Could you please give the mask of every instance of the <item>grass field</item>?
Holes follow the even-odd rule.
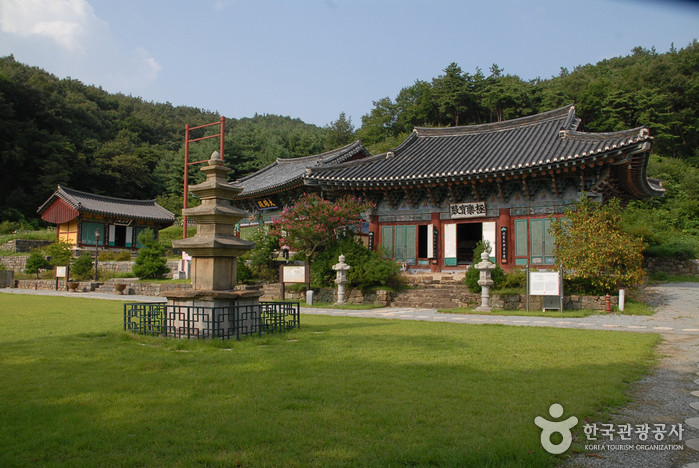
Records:
[[[548,310],[546,311],[530,309],[530,311],[522,310],[506,310],[496,309],[489,313],[480,312],[469,308],[453,308],[451,309],[438,309],[440,313],[488,315],[515,316],[543,317],[556,318],[582,318],[593,315],[606,315],[607,311],[601,310],[584,309],[572,310],[556,311]],[[653,309],[645,303],[630,299],[626,299],[624,312],[620,312],[616,306],[613,307],[613,313],[627,315],[653,315]]]
[[[658,336],[653,334],[421,322],[303,315],[301,331],[237,342],[203,342],[141,337],[121,332],[123,304],[115,301],[0,294],[0,402],[0,466],[219,467],[355,467],[431,466],[552,467],[562,458],[549,455],[540,447],[540,429],[533,424],[535,416],[547,417],[550,404],[559,403],[565,408],[564,419],[574,414],[581,421],[575,429],[579,439],[584,418],[601,422],[606,406],[623,404],[628,383],[640,377],[651,366]]]

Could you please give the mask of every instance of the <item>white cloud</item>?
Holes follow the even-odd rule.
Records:
[[[16,34],[27,37],[33,35],[48,37],[66,49],[75,51],[82,48],[81,43],[88,39],[88,32],[93,26],[106,27],[106,24],[96,17],[91,6],[84,0],[1,0],[0,5],[0,27],[3,32]]]
[[[94,10],[87,0],[0,0],[0,55],[14,54],[17,60],[33,66],[38,66],[60,77],[70,76],[86,83],[102,86],[111,92],[139,94],[157,79],[161,66],[143,46],[129,50],[112,34],[108,23],[96,16]]]

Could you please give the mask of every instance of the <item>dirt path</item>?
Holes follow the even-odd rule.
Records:
[[[699,462],[699,453],[683,444],[688,440],[699,438],[699,431],[685,424],[685,419],[699,417],[699,411],[689,406],[694,402],[699,402],[690,392],[699,390],[699,384],[695,383],[699,376],[699,337],[695,335],[663,333],[664,342],[659,345],[658,351],[661,356],[660,364],[653,372],[635,385],[631,395],[633,402],[615,414],[610,422],[616,428],[620,425],[629,423],[634,425],[648,424],[652,429],[655,424],[665,424],[667,429],[674,425],[682,424],[684,429],[681,441],[675,436],[659,441],[652,440],[652,436],[646,441],[639,441],[635,435],[628,441],[621,441],[617,435],[613,441],[590,441],[589,444],[605,445],[606,450],[585,450],[582,454],[572,457],[561,466],[568,468],[592,467],[597,468],[626,467],[684,467]],[[696,324],[699,319],[699,283],[673,283],[646,288],[651,297],[651,302],[656,308],[655,318],[662,321],[671,320]],[[671,445],[681,445],[684,450],[649,451],[629,450],[609,450],[613,445],[634,445],[638,444]]]

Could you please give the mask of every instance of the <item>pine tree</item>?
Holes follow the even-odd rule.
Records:
[[[165,250],[163,246],[158,243],[152,230],[148,229],[139,234],[138,241],[144,246],[139,251],[133,269],[133,273],[140,278],[158,278],[162,277],[170,271],[166,265],[167,261],[165,255]]]

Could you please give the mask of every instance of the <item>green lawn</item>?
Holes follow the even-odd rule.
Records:
[[[521,310],[506,310],[496,309],[489,313],[476,311],[475,309],[458,307],[460,308],[442,309],[438,309],[438,312],[443,313],[474,315],[524,316],[535,317],[564,318],[582,318],[593,315],[605,315],[608,313],[603,310],[581,309],[575,310],[553,311],[551,310],[543,311],[539,309]],[[621,313],[615,305],[612,309],[612,314],[633,315],[653,315],[653,310],[648,304],[627,298],[625,304],[625,310]]]
[[[600,421],[607,406],[624,404],[627,383],[639,378],[650,366],[658,336],[653,334],[421,322],[303,315],[301,331],[237,342],[201,342],[141,337],[122,332],[122,303],[87,299],[0,294],[0,402],[0,466],[125,467],[179,466],[244,467],[370,466],[374,467],[437,466],[546,467],[561,461],[542,450],[534,417],[547,417],[550,404],[561,403],[568,415]],[[575,429],[578,437],[582,435],[581,422]]]

